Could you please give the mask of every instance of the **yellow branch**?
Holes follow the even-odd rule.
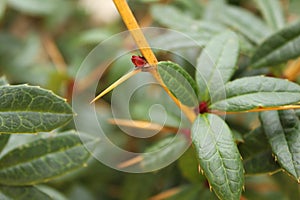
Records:
[[[124,22],[131,34],[139,48],[142,54],[146,59],[149,64],[155,66],[158,62],[146,39],[137,22],[126,1],[127,0],[113,0]]]
[[[158,62],[156,57],[150,47],[133,14],[126,1],[127,0],[113,0],[124,22],[128,29],[131,33],[138,47],[142,54],[150,65],[153,66],[153,69],[149,71],[159,83],[171,98],[187,117],[191,123],[195,120],[196,116],[192,108],[186,106],[182,104],[181,103],[170,91],[163,82],[160,76],[157,71],[157,67],[156,66]]]

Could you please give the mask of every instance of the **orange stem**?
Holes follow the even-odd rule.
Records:
[[[113,0],[124,22],[134,39],[140,50],[142,54],[146,59],[149,64],[155,66],[158,62],[145,37],[137,22],[126,1],[127,0]]]
[[[171,92],[163,82],[160,76],[157,71],[157,67],[156,66],[158,62],[156,57],[150,47],[133,14],[131,10],[126,1],[127,0],[113,0],[124,22],[128,29],[131,33],[139,49],[149,64],[149,65],[153,66],[153,70],[149,71],[159,83],[171,98],[176,104],[185,114],[191,123],[195,120],[196,116],[192,108],[186,106],[182,104],[181,103]]]

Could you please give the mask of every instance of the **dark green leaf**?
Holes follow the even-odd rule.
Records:
[[[164,83],[167,87],[173,94],[181,103],[191,107],[197,106],[198,102],[198,90],[197,86],[195,82],[191,77],[183,68],[176,64],[172,62],[166,61],[160,61],[157,66],[158,72]]]
[[[271,149],[263,130],[260,126],[249,133],[245,134],[244,138],[244,142],[239,145],[239,149],[243,159],[247,159],[253,156],[254,155],[266,150]]]
[[[179,167],[183,176],[188,180],[193,183],[200,183],[206,180],[204,176],[199,173],[198,164],[199,166],[198,162],[197,155],[194,148],[190,147],[179,159],[178,161]]]
[[[2,150],[3,150],[7,143],[9,139],[10,135],[8,134],[0,134],[0,155]]]
[[[267,36],[271,34],[271,32],[269,28],[257,17],[250,12],[244,9],[238,7],[230,6],[226,6],[224,7],[223,8],[223,12],[219,13],[215,13],[219,16],[219,20],[230,27],[246,36],[248,39],[257,44],[261,43]]]
[[[246,175],[251,175],[269,173],[274,173],[274,172],[279,170],[280,166],[275,162],[275,158],[272,155],[271,147],[268,143],[267,139],[262,128],[260,127],[243,136],[245,137],[244,138],[244,142],[239,145],[239,149],[241,154],[243,158],[243,162]]]
[[[285,22],[285,20],[283,15],[283,11],[281,6],[279,0],[262,0],[264,1],[259,0],[255,0],[256,4],[258,5],[260,10],[261,10],[262,14],[269,26],[270,27],[274,30],[278,30],[282,28],[284,26]]]
[[[146,169],[152,169],[156,168],[160,166],[165,166],[165,164],[168,164],[180,157],[184,152],[188,146],[188,144],[187,140],[184,135],[180,134],[178,134],[174,137],[168,137],[164,139],[161,140],[147,149],[143,155],[143,161],[141,162],[141,166]]]
[[[56,177],[74,170],[85,166],[90,154],[84,147],[79,137],[73,132],[67,132],[65,133],[61,133],[55,136],[37,140],[14,149],[2,157],[0,161],[0,183],[6,185],[30,185],[48,181]]]
[[[285,110],[283,111],[272,111],[264,112],[260,113],[260,119],[266,135],[271,146],[272,150],[275,155],[277,160],[282,167],[284,169],[290,174],[300,183],[300,131],[299,120],[294,111],[292,110]]]
[[[277,32],[264,41],[258,48],[251,59],[252,67],[259,67],[275,65],[282,63],[294,58],[298,57],[300,54],[300,21],[297,22]]]
[[[72,119],[73,115],[72,109],[65,100],[59,97],[50,91],[43,89],[39,87],[24,85],[18,85],[16,86],[1,86],[0,89],[0,133],[33,133],[45,131],[50,131],[63,125]]]
[[[296,103],[300,101],[300,86],[292,82],[285,80],[276,78],[257,76],[252,77],[247,77],[235,80],[230,82],[225,85],[226,99],[216,101],[212,104],[210,108],[213,109],[225,111],[244,111],[256,108],[281,106]],[[220,91],[221,96],[223,91]],[[216,96],[215,99],[219,99]]]
[[[3,150],[7,143],[9,139],[10,135],[4,134],[0,134],[0,154],[2,150]],[[0,86],[8,85],[8,83],[5,77],[3,76],[4,77],[0,77]]]
[[[55,189],[46,185],[37,185],[36,188],[45,193],[49,195],[52,199],[57,200],[68,200],[62,193]],[[74,200],[73,198],[72,200]],[[86,198],[85,200],[87,200]]]
[[[236,64],[239,53],[238,50],[239,46],[238,39],[235,33],[227,31],[212,38],[210,42],[206,46],[198,59],[197,64],[197,69],[196,78],[198,85],[201,90],[200,94],[203,101],[206,101],[210,99],[209,95],[213,93],[218,89],[225,86],[224,85],[231,77],[236,68]]]
[[[253,175],[269,173],[273,173],[279,170],[280,170],[280,166],[276,163],[273,156],[272,157],[272,152],[269,148],[269,150],[258,153],[249,158],[244,160],[243,163],[246,175]]]
[[[207,114],[203,115],[199,115],[192,126],[192,140],[198,153],[200,165],[212,188],[220,199],[239,199],[241,194],[244,182],[243,167],[240,155],[230,131],[230,130],[223,120],[216,115],[212,114]]]
[[[15,187],[7,186],[0,186],[0,199],[3,200],[46,200],[53,200],[49,195],[41,191],[35,187],[31,186],[19,186],[21,187],[13,186]]]

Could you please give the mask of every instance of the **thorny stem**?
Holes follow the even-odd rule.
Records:
[[[150,47],[133,14],[126,1],[127,0],[113,0],[124,22],[128,29],[131,33],[140,51],[147,61],[149,65],[153,66],[153,70],[149,71],[159,83],[171,98],[182,111],[186,116],[189,120],[191,122],[195,121],[196,115],[192,108],[186,106],[182,104],[181,103],[171,92],[163,82],[160,76],[157,71],[157,67],[156,66],[158,62],[156,57]]]
[[[150,65],[155,65],[158,63],[157,59],[154,54],[149,45],[134,16],[126,1],[127,0],[113,0],[124,22],[131,34],[139,48],[142,54]]]

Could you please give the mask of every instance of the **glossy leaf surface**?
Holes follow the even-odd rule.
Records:
[[[300,21],[296,22],[275,33],[263,42],[257,49],[252,58],[251,62],[253,67],[257,67],[270,66],[280,64],[294,58],[298,57],[300,54]]]
[[[275,159],[272,155],[271,147],[268,143],[267,139],[262,128],[260,127],[259,127],[244,136],[244,142],[239,145],[239,149],[241,154],[243,158],[243,163],[246,175],[251,175],[269,173],[273,173],[281,168],[280,167],[275,161]]]
[[[230,131],[230,130],[223,120],[216,115],[212,114],[207,114],[203,115],[199,115],[192,126],[192,140],[197,151],[201,169],[202,169],[208,180],[212,188],[220,199],[239,199],[241,194],[244,181],[243,167],[240,155]]]
[[[212,38],[210,42],[206,45],[197,61],[197,67],[196,78],[199,88],[201,88],[201,100],[205,101],[209,100],[209,95],[224,86],[224,85],[231,77],[236,68],[236,64],[239,53],[238,51],[239,45],[238,38],[236,34],[230,31],[227,31]]]
[[[63,125],[72,119],[73,115],[73,111],[66,101],[60,97],[49,91],[36,86],[20,85],[12,86],[7,85],[3,86],[0,86],[0,133],[30,133],[43,132],[50,131]]]
[[[273,107],[286,105],[296,103],[300,101],[300,86],[295,83],[285,80],[276,78],[257,76],[252,77],[248,77],[237,79],[231,82],[229,82],[225,85],[226,99],[214,102],[211,106],[212,110],[213,109],[224,111],[244,111],[256,108]],[[220,91],[222,95],[223,91]]]
[[[162,79],[162,80],[167,87],[173,94],[181,103],[191,107],[197,106],[198,102],[198,90],[197,86],[195,82],[192,78],[183,68],[176,64],[172,62],[166,61],[162,61],[158,63],[157,68],[159,74]]]
[[[53,178],[71,171],[84,166],[86,163],[90,155],[81,142],[80,138],[73,132],[67,132],[65,133],[61,133],[55,136],[47,138],[39,139],[18,148],[14,149],[3,156],[0,160],[0,183],[6,185],[30,185],[48,181]]]
[[[52,200],[52,198],[47,194],[41,191],[37,188],[33,186],[13,186],[15,187],[9,186],[0,186],[0,199],[3,200],[29,200],[27,199],[34,200]]]
[[[292,110],[286,110],[284,111],[272,111],[264,112],[260,113],[260,119],[264,129],[266,135],[271,146],[272,150],[276,157],[280,165],[300,183],[300,133],[299,120],[294,111]]]

